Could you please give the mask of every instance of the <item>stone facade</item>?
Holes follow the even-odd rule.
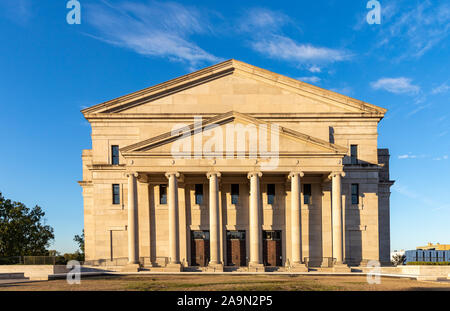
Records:
[[[169,81],[83,110],[83,114],[92,126],[92,149],[82,151],[83,180],[78,183],[83,187],[86,260],[98,260],[121,264],[140,264],[146,266],[188,266],[206,256],[206,263],[217,269],[230,264],[234,255],[237,261],[245,254],[245,264],[257,270],[270,261],[282,266],[301,267],[306,263],[324,265],[330,262],[356,265],[368,260],[389,261],[390,246],[389,227],[389,189],[393,182],[389,178],[389,150],[377,148],[377,126],[387,110],[379,107],[234,60],[230,60]],[[272,147],[275,138],[277,134],[279,148],[275,167],[264,167],[268,160],[259,153],[252,153],[251,145],[258,146],[265,142]],[[228,125],[242,126],[249,130],[239,137],[228,131]],[[219,155],[217,147],[204,151],[213,136],[217,145],[225,146]],[[231,134],[236,139],[231,148],[224,143]],[[267,135],[251,130],[269,128]]]

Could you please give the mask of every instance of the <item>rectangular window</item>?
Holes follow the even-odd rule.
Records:
[[[356,145],[351,145],[351,164],[358,164],[358,146]]]
[[[351,196],[352,204],[359,204],[359,184],[352,184],[351,187]]]
[[[195,204],[197,204],[199,205],[203,203],[203,184],[195,184]]]
[[[275,195],[275,184],[267,184],[267,203],[272,205],[273,203],[274,205]]]
[[[167,185],[163,184],[162,184],[160,185],[159,186],[159,200],[160,204],[167,204]]]
[[[231,184],[231,203],[237,205],[239,201],[239,184]]]
[[[334,128],[330,126],[329,129],[329,142],[333,144],[334,144],[335,140],[334,139]]]
[[[120,185],[118,184],[113,184],[112,187],[112,198],[113,204],[120,204]]]
[[[310,204],[311,202],[311,184],[304,184],[303,186],[303,190],[304,204]]]
[[[119,146],[117,145],[112,145],[111,148],[111,156],[112,162],[110,162],[114,165],[118,165],[119,163]]]

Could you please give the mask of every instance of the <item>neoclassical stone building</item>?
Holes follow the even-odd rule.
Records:
[[[83,187],[86,260],[129,266],[161,267],[177,270],[195,266],[205,266],[218,270],[230,267],[248,267],[252,270],[260,270],[267,266],[279,266],[302,270],[306,266],[358,265],[372,259],[386,264],[390,258],[389,201],[391,181],[389,177],[389,154],[387,149],[377,149],[378,124],[385,114],[386,109],[314,86],[235,60],[230,60],[83,110],[83,114],[92,126],[92,149],[82,151],[83,180],[78,183]]]

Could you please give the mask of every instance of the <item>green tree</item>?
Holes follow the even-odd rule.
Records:
[[[73,240],[77,243],[82,254],[84,255],[85,248],[84,241],[85,240],[84,233],[84,228],[81,235],[75,235]]]
[[[3,197],[0,192],[0,256],[4,257],[15,256],[32,256],[47,255],[46,249],[54,238],[53,228],[45,224],[44,218],[45,212],[37,205],[31,209],[27,208],[22,202],[14,202]]]

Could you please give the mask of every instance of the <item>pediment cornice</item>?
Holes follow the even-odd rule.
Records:
[[[165,82],[91,107],[82,110],[83,115],[87,118],[91,118],[93,114],[112,114],[120,112],[190,88],[228,75],[235,74],[249,78],[258,80],[290,91],[317,101],[347,108],[354,112],[375,114],[382,118],[387,110],[383,108],[328,90],[251,65],[232,59],[223,62]]]
[[[239,120],[256,125],[265,124],[269,130],[271,123],[258,119],[252,117],[246,114],[233,111],[218,115],[212,118],[206,120],[200,124],[192,123],[182,130],[175,134],[168,132],[162,134],[142,141],[119,149],[123,156],[126,156],[146,152],[154,148],[171,142],[182,137],[186,133],[193,135],[200,130],[204,130],[208,125],[215,124],[224,124],[235,120]],[[279,126],[279,134],[295,141],[306,143],[322,148],[328,153],[339,155],[339,154],[343,155],[347,153],[347,148],[334,144],[328,142],[324,140],[304,134],[294,130],[285,127]]]

